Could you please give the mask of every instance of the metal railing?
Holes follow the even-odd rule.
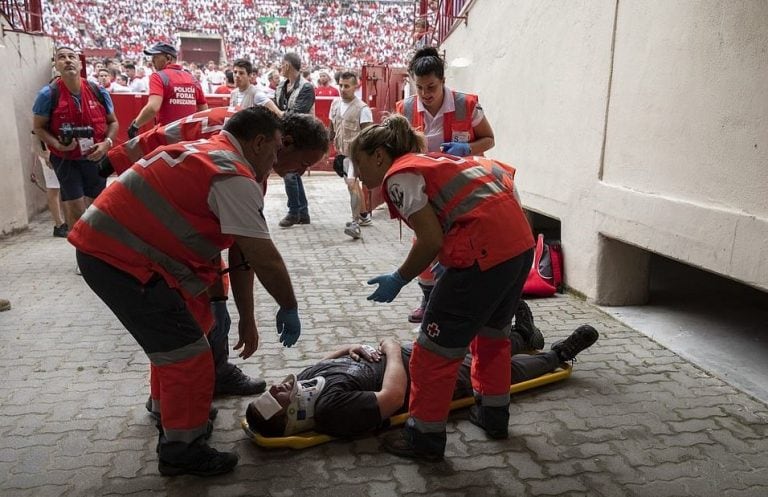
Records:
[[[39,33],[43,32],[43,22],[41,0],[0,0],[0,14],[7,22],[9,26],[8,30],[12,31],[34,33]]]
[[[431,39],[431,44],[438,46],[445,40],[455,26],[460,22],[466,22],[467,18],[464,10],[471,4],[473,0],[421,0],[420,5],[420,16],[428,20]]]

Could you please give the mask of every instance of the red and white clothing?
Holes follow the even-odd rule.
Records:
[[[160,95],[163,100],[156,119],[159,124],[166,124],[196,112],[199,105],[205,105],[207,102],[199,82],[196,81],[192,75],[185,71],[177,64],[169,64],[163,69],[150,75],[149,95]]]

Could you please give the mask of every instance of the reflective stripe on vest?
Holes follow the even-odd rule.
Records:
[[[198,340],[192,343],[170,351],[149,353],[148,356],[153,365],[158,366],[163,366],[177,363],[201,354],[209,350],[210,346],[205,336],[201,336]]]
[[[198,295],[207,289],[208,285],[194,274],[188,267],[140,239],[111,217],[92,204],[82,216],[81,220],[95,230],[117,240],[124,245],[134,251],[147,257],[158,264],[178,282],[182,289],[193,295]]]
[[[133,169],[129,169],[119,177],[118,181],[124,185],[152,214],[159,221],[185,246],[203,260],[210,260],[219,255],[221,251],[217,246],[211,243],[190,225],[168,201],[156,192],[144,179],[140,174]]]
[[[482,166],[476,166],[461,171],[438,192],[433,199],[433,204],[443,218],[441,225],[445,234],[449,231],[454,221],[459,217],[469,212],[482,201],[493,196],[504,192],[503,188],[496,183],[481,183],[460,202],[449,211],[446,211],[446,207],[451,200],[455,198],[462,189],[475,180],[487,176],[489,172]]]
[[[181,130],[182,121],[178,120],[165,126],[163,130],[166,140],[166,144],[173,144],[182,141],[182,128]]]

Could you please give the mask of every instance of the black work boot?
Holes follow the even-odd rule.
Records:
[[[509,410],[507,406],[490,407],[479,405],[473,405],[470,409],[470,414],[469,419],[471,423],[483,429],[488,436],[493,439],[508,439]]]
[[[434,433],[422,433],[407,424],[403,429],[383,435],[381,439],[384,450],[395,455],[408,458],[433,462],[443,460],[446,442],[446,432]]]
[[[254,395],[262,393],[266,388],[266,381],[261,378],[251,378],[244,373],[236,366],[228,361],[229,354],[228,341],[228,334],[220,333],[218,329],[214,329],[209,339],[215,368],[215,381],[214,396],[227,395]]]
[[[550,348],[557,353],[559,360],[563,363],[574,360],[578,354],[592,345],[597,341],[599,335],[596,329],[589,325],[582,325],[577,328],[570,336],[565,339],[554,343]]]
[[[229,364],[228,372],[220,375],[218,369],[215,383],[214,396],[228,395],[255,395],[264,392],[266,388],[266,381],[261,378],[252,378],[245,374],[236,366]]]
[[[544,346],[544,338],[540,330],[535,326],[532,312],[527,303],[521,299],[518,304],[515,314],[515,322],[512,330],[517,332],[522,336],[526,343],[526,348],[523,350],[513,350],[513,353],[518,353],[537,350],[541,350]]]
[[[208,446],[202,437],[199,437],[191,443],[162,441],[159,447],[159,455],[158,470],[162,476],[173,476],[187,474],[201,476],[212,476],[227,473],[233,470],[238,461],[238,456],[231,452],[221,452]]]

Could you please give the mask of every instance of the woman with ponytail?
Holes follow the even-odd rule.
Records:
[[[430,460],[442,459],[446,440],[445,424],[458,370],[467,350],[473,354],[471,378],[477,402],[470,412],[470,420],[484,429],[491,438],[507,437],[510,364],[504,358],[510,354],[510,327],[532,259],[533,235],[514,192],[514,167],[480,157],[464,158],[442,153],[419,153],[424,147],[424,137],[413,130],[405,117],[395,114],[379,124],[365,128],[351,145],[350,153],[364,185],[369,188],[380,186],[392,217],[401,219],[415,231],[416,239],[405,261],[394,272],[373,278],[367,283],[379,286],[367,299],[379,302],[391,302],[403,287],[437,260],[445,270],[437,282],[428,303],[410,362],[411,382],[409,409],[411,415],[404,429],[385,439],[384,449],[402,456]]]

